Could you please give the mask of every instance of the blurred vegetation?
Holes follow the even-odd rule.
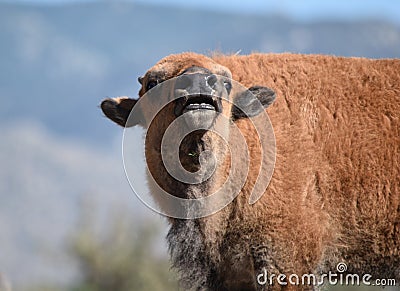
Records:
[[[71,254],[79,262],[81,274],[81,281],[72,288],[73,291],[107,291],[114,290],[119,291],[144,290],[177,290],[178,288],[175,274],[171,270],[166,254],[161,254],[155,243],[160,241],[159,228],[155,223],[147,223],[143,221],[135,221],[133,215],[129,215],[127,211],[120,211],[109,216],[109,220],[103,223],[99,232],[96,228],[96,224],[90,212],[85,208],[77,231],[73,236],[70,250]]]

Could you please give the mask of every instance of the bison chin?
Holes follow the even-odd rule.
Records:
[[[214,124],[218,114],[217,112],[213,110],[202,109],[198,109],[196,110],[192,110],[185,112],[182,116],[189,131],[195,130],[198,129],[210,129],[212,128]]]

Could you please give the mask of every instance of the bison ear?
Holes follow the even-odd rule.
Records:
[[[276,97],[275,92],[271,89],[267,87],[259,86],[254,86],[236,96],[233,107],[232,112],[233,119],[235,120],[248,117],[253,117],[261,113],[266,108],[273,103]]]
[[[101,105],[100,105],[103,112],[107,117],[116,123],[124,127],[129,127],[139,124],[139,118],[128,118],[133,108],[137,101],[137,100],[126,97],[119,97],[117,98],[108,98],[102,101]]]

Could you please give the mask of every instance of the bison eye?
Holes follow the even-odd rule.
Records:
[[[228,93],[229,94],[232,88],[232,86],[231,82],[227,81],[226,82],[225,80],[224,85]]]
[[[151,81],[147,84],[146,89],[147,90],[149,90],[156,86],[158,83],[157,81]]]

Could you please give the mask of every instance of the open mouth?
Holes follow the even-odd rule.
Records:
[[[215,101],[211,95],[192,95],[185,98],[187,98],[187,99],[183,106],[182,114],[188,112],[188,111],[203,110],[210,110],[219,112],[220,111],[220,107],[217,101]]]

